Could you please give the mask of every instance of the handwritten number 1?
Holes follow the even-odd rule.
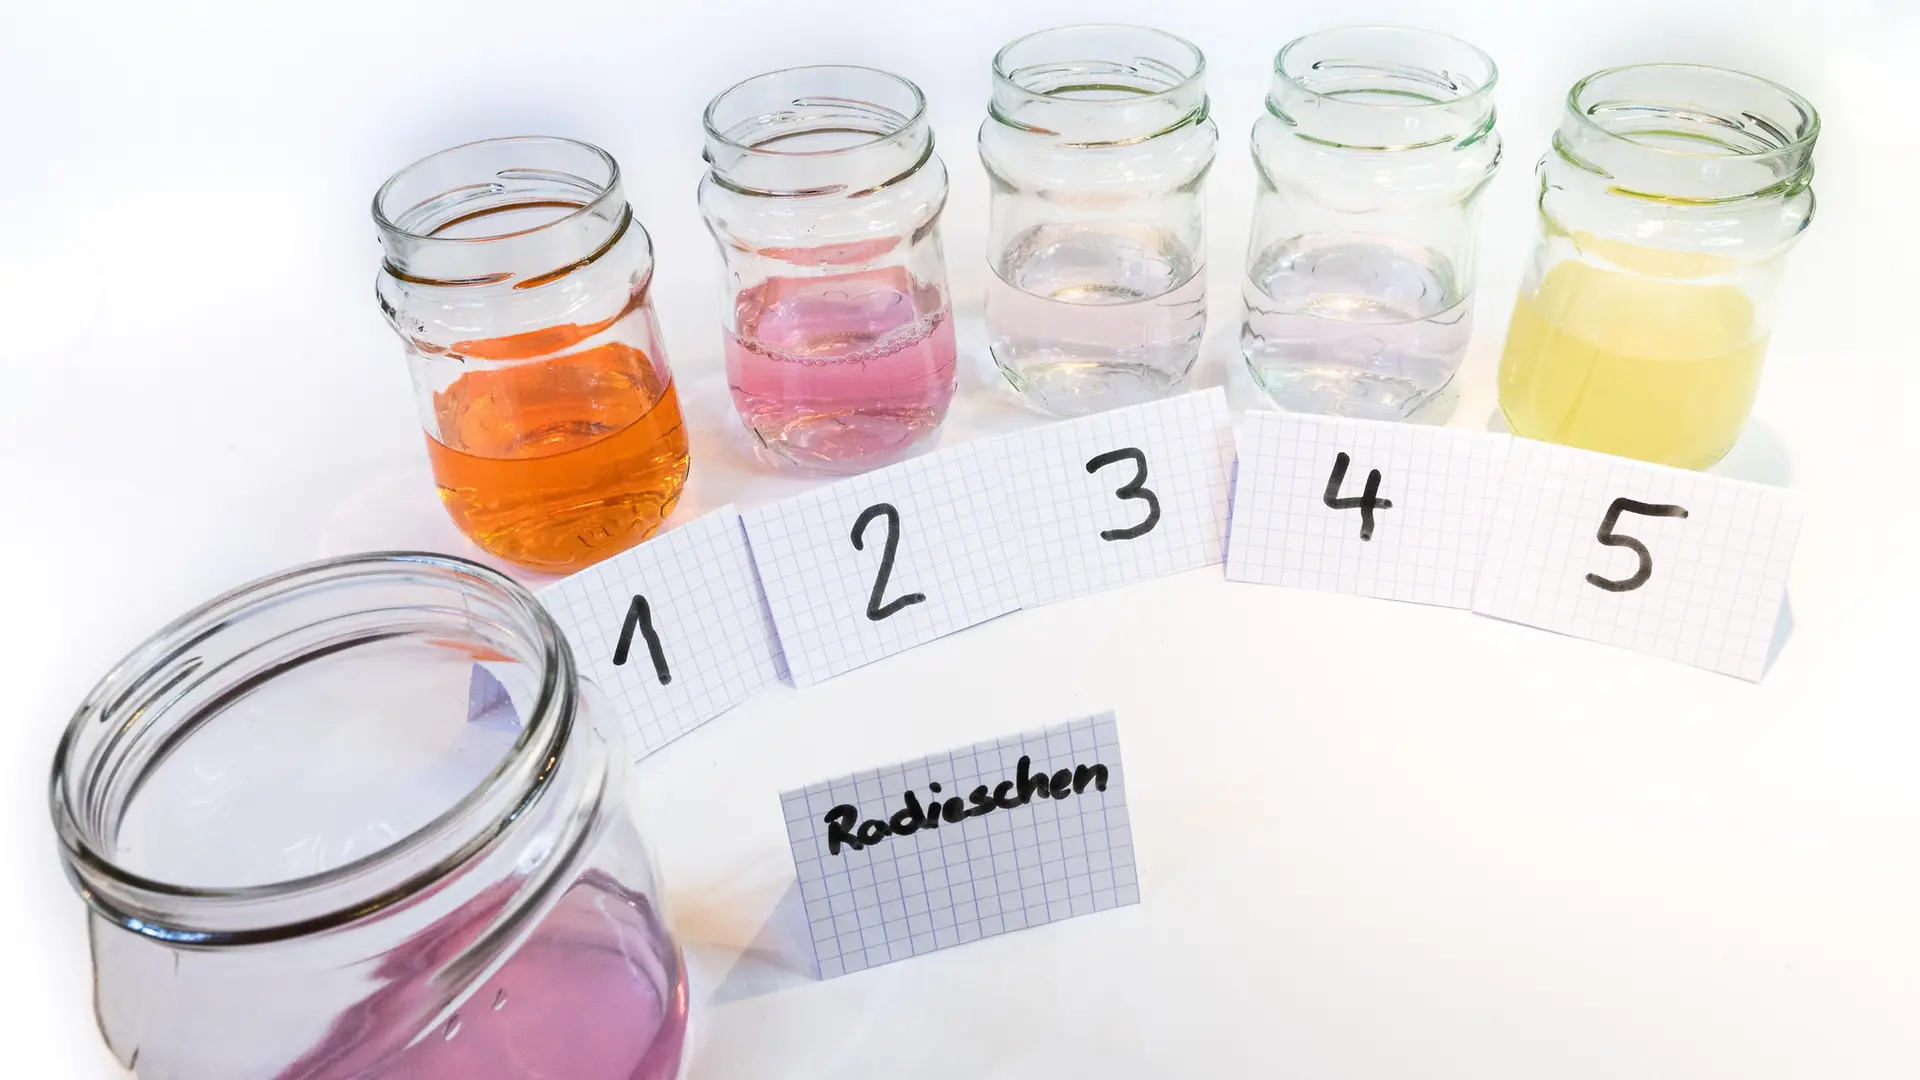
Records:
[[[925,593],[909,593],[883,604],[882,600],[894,566],[899,541],[900,517],[897,508],[888,503],[878,503],[863,510],[852,527],[851,540],[856,550],[864,550],[863,535],[868,524],[876,517],[885,517],[888,531],[883,546],[881,564],[872,589],[866,611],[867,619],[878,622],[909,606],[926,601]]]
[[[1391,501],[1377,497],[1381,481],[1381,474],[1378,468],[1370,471],[1361,497],[1338,497],[1350,464],[1350,456],[1342,452],[1337,454],[1332,472],[1324,493],[1323,502],[1329,508],[1337,510],[1358,509],[1361,515],[1360,540],[1370,542],[1374,529],[1374,510],[1389,509],[1394,505]]]
[[[1597,540],[1602,546],[1627,548],[1638,556],[1638,565],[1636,572],[1627,578],[1618,580],[1608,579],[1593,573],[1586,574],[1587,582],[1603,590],[1620,593],[1635,590],[1645,585],[1652,577],[1652,558],[1648,547],[1636,538],[1613,532],[1622,513],[1628,512],[1651,517],[1685,518],[1689,516],[1686,509],[1678,505],[1645,503],[1621,497],[1612,502],[1597,532]]]
[[[1122,500],[1137,499],[1147,502],[1148,513],[1140,523],[1127,528],[1103,530],[1099,535],[1104,541],[1130,540],[1145,535],[1155,527],[1160,519],[1161,509],[1156,494],[1145,486],[1148,470],[1144,453],[1134,446],[1099,454],[1085,464],[1086,472],[1093,474],[1108,465],[1131,459],[1136,469],[1133,479],[1116,490],[1115,495]]]
[[[624,666],[629,656],[634,633],[637,627],[642,635],[652,662],[658,682],[662,685],[670,684],[672,678],[660,639],[652,623],[649,605],[644,597],[636,594],[633,598],[622,626],[612,661],[615,666]]]

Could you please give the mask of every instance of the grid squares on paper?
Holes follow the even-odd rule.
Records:
[[[1116,721],[1111,712],[1004,739],[989,741],[783,793],[781,800],[820,975],[828,978],[986,937],[1137,902],[1139,894]],[[829,855],[825,817],[838,804],[857,806],[860,820],[886,819],[905,806],[904,793],[912,789],[920,799],[966,797],[978,787],[1013,779],[1021,755],[1031,756],[1034,772],[1101,763],[1109,772],[1104,792],[1091,785],[1060,800],[1034,797],[1025,805],[881,840],[858,851],[845,846]],[[943,789],[937,797],[929,789],[937,781]]]
[[[1016,609],[1019,605],[1020,558],[1013,512],[1005,493],[1003,441],[980,440],[822,487],[746,513],[744,520],[786,660],[797,686],[806,686]],[[871,519],[863,533],[863,549],[852,546],[851,530],[863,511],[881,502],[894,506],[900,515],[896,555],[881,604],[918,592],[926,598],[879,620],[868,619],[869,600],[881,566],[890,525],[884,516]]]
[[[1372,597],[1460,608],[1471,607],[1481,550],[1509,437],[1409,424],[1268,413],[1247,414],[1225,574],[1230,580],[1350,593]],[[1361,498],[1373,469],[1382,473],[1377,496],[1393,506],[1375,510],[1372,538],[1363,540],[1360,510],[1328,508],[1324,499],[1340,453],[1350,458],[1337,498]]]
[[[1472,607],[1478,613],[1619,646],[1754,681],[1764,674],[1803,511],[1803,499],[1795,492],[1516,438],[1500,487]],[[1623,497],[1650,504],[1684,506],[1687,518],[1621,514],[1614,534],[1635,538],[1649,549],[1653,569],[1645,585],[1628,592],[1606,591],[1587,582],[1589,572],[1615,581],[1629,578],[1640,565],[1635,551],[1598,543],[1598,531],[1614,499]]]
[[[545,588],[538,595],[574,648],[577,663],[614,701],[625,723],[632,758],[640,759],[780,678],[784,673],[773,628],[737,510],[729,505]],[[626,663],[616,667],[612,661],[635,595],[644,596],[669,669],[670,682],[661,685],[642,634],[635,628]]]
[[[1224,556],[1228,499],[1235,448],[1224,392],[1215,388],[1162,401],[1150,402],[1008,436],[1008,459],[1027,563],[1023,606],[1036,606],[1220,562]],[[1131,539],[1103,540],[1101,532],[1137,526],[1147,518],[1150,504],[1140,498],[1120,498],[1117,489],[1137,479],[1136,462],[1122,458],[1089,475],[1087,463],[1103,453],[1130,447],[1142,451],[1147,471],[1142,484],[1158,501],[1161,514],[1151,531]]]

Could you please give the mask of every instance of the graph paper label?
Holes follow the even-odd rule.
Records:
[[[1756,681],[1765,670],[1803,511],[1802,497],[1785,490],[1516,438],[1501,480],[1474,598],[1475,612],[1636,650]]]
[[[784,675],[776,638],[738,513],[729,506],[676,528],[542,590],[539,597],[568,638],[580,668],[613,699],[624,720],[631,757],[641,758],[770,684]]]
[[[1224,392],[1216,388],[1165,400],[1129,407],[1008,436],[1008,458],[1029,574],[1022,605],[1035,606],[1221,562],[1224,558],[1228,502],[1235,448]]]
[[[1138,902],[1139,897],[1120,748],[1112,712],[1016,736],[974,745],[784,793],[781,799],[820,974],[828,978],[986,937]]]
[[[1357,595],[1462,608],[1471,606],[1480,551],[1510,437],[1405,424],[1251,412],[1246,421],[1226,572],[1230,580],[1352,593]]]
[[[1005,478],[1005,441],[981,440],[819,488],[746,513],[744,522],[795,685],[806,686],[1018,608],[1023,563]]]

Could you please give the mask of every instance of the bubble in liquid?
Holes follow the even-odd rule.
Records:
[[[492,1008],[497,1011],[503,1008],[507,1002],[507,992],[503,987],[497,990],[492,1004]]]

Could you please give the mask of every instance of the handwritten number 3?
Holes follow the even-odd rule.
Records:
[[[883,604],[882,600],[894,566],[899,541],[900,517],[897,508],[888,503],[878,503],[863,510],[853,526],[850,538],[855,549],[864,551],[864,533],[869,523],[877,517],[885,517],[887,525],[887,532],[883,547],[881,564],[872,589],[866,611],[867,618],[872,621],[881,621],[912,605],[925,602],[925,593],[910,593]]]
[[[1133,479],[1116,490],[1115,495],[1122,500],[1137,499],[1147,502],[1148,511],[1144,521],[1127,528],[1103,530],[1099,535],[1104,541],[1130,540],[1145,535],[1157,525],[1161,515],[1161,508],[1155,493],[1145,487],[1148,471],[1144,453],[1138,448],[1129,447],[1097,455],[1085,464],[1086,472],[1093,474],[1108,465],[1131,459],[1137,471]]]
[[[1612,502],[1597,532],[1597,540],[1602,546],[1623,547],[1634,552],[1638,558],[1638,569],[1630,577],[1618,580],[1608,579],[1589,572],[1585,579],[1591,584],[1609,592],[1628,592],[1644,586],[1652,577],[1652,558],[1648,547],[1636,538],[1613,532],[1622,513],[1627,512],[1653,517],[1687,518],[1688,512],[1679,505],[1645,503],[1621,497]]]

